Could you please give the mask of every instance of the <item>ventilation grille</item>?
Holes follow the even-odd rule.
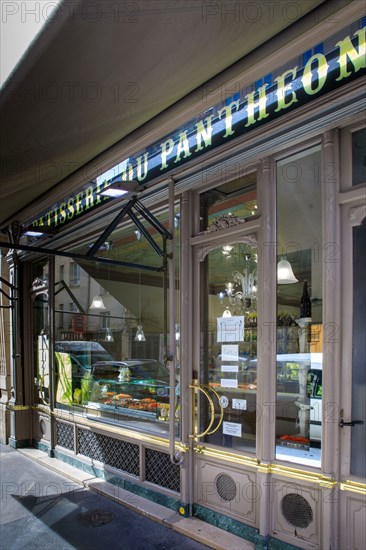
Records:
[[[69,450],[74,451],[74,426],[70,424],[67,424],[63,422],[56,421],[56,433],[57,445],[58,445]]]
[[[302,528],[307,528],[313,519],[313,514],[311,506],[305,498],[295,493],[290,493],[283,498],[281,502],[281,508],[283,515],[288,522],[295,527]]]
[[[226,474],[220,474],[216,480],[216,488],[219,495],[223,500],[228,501],[232,501],[236,497],[237,491],[236,485],[234,480],[230,476]]]
[[[180,493],[180,467],[172,463],[168,454],[146,448],[145,458],[146,478],[145,480],[155,484]]]
[[[78,429],[78,453],[133,475],[139,476],[139,446],[131,443],[108,437],[104,435],[96,433],[83,429]]]

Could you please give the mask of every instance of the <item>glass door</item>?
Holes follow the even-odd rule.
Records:
[[[196,387],[196,417],[195,434],[201,443],[248,452],[255,452],[257,419],[256,413],[257,365],[257,247],[241,238],[240,242],[229,242],[210,248],[200,263],[200,359],[199,370],[194,373],[195,378],[192,385]]]

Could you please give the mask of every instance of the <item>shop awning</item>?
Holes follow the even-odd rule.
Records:
[[[324,1],[310,0],[300,3],[258,1],[254,2],[209,2],[193,0],[139,0],[135,2],[64,0],[53,18],[30,48],[3,87],[0,111],[2,176],[0,210],[0,230],[16,219],[25,224],[30,208],[34,210],[41,201],[51,204],[65,195],[65,179],[91,161],[98,167],[98,155],[127,137],[133,139],[136,129],[154,126],[157,117],[190,93],[190,103],[202,101],[202,113],[209,105],[210,85],[205,83],[294,23]]]

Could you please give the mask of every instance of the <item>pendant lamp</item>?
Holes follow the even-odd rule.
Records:
[[[293,272],[292,267],[289,261],[283,258],[280,258],[282,259],[278,262],[277,269],[277,283],[280,284],[292,284],[298,282]]]

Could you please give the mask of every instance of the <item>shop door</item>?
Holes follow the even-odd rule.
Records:
[[[342,311],[342,386],[340,416],[341,464],[340,504],[341,508],[340,541],[340,548],[364,548],[366,537],[366,460],[365,456],[366,440],[366,337],[365,329],[366,293],[366,207],[364,203],[358,207],[346,208],[343,213],[343,232],[342,287],[343,294]]]
[[[257,420],[256,416],[257,372],[257,308],[258,260],[256,243],[252,235],[229,240],[206,244],[195,249],[195,274],[194,287],[196,295],[194,311],[194,361],[193,381],[191,385],[193,409],[194,472],[195,502],[237,518],[252,517],[254,522],[254,511],[245,507],[254,508],[253,499],[242,500],[238,498],[238,488],[252,486],[251,472],[245,472],[239,468],[231,469],[222,458],[242,452],[247,456],[252,454],[255,462]]]

